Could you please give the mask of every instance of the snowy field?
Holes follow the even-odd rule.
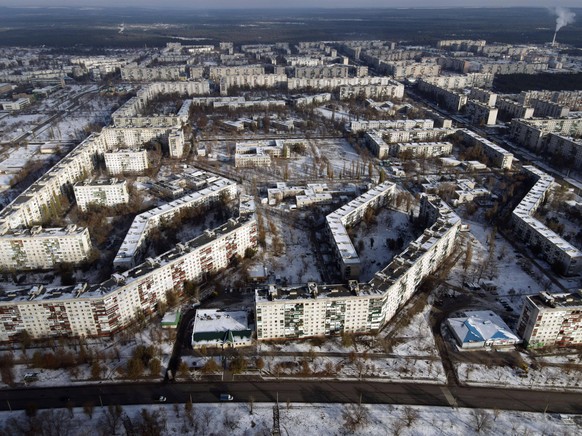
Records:
[[[575,415],[536,414],[536,413],[412,406],[374,405],[306,404],[302,403],[280,403],[280,432],[288,436],[315,434],[323,436],[340,435],[418,435],[468,435],[483,434],[495,436],[516,435],[575,435],[580,433],[580,417]],[[30,418],[23,412],[0,412],[0,433],[14,435],[25,434],[22,430],[34,423],[45,429],[45,434],[54,434],[75,436],[86,435],[127,435],[126,426],[130,426],[140,434],[180,435],[184,434],[205,435],[270,435],[273,428],[273,403],[255,403],[251,414],[250,404],[195,404],[187,411],[184,404],[148,406],[126,406],[114,411],[98,407],[93,410],[77,408],[37,412],[36,417]],[[49,429],[54,432],[46,433]]]
[[[362,266],[362,270],[360,276],[360,281],[365,282],[369,281],[377,272],[390,263],[395,255],[401,253],[413,239],[408,215],[402,212],[386,208],[379,211],[376,217],[376,223],[371,225],[362,222],[358,225],[354,227],[354,236],[352,240],[360,258]],[[400,239],[401,245],[390,248],[389,239],[396,241]]]

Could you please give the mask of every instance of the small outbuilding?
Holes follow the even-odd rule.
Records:
[[[512,346],[523,342],[520,338],[512,332],[505,322],[498,315],[491,311],[466,311],[463,317],[453,318],[447,319],[446,323],[456,340],[459,346],[463,349],[474,349],[492,347]]]
[[[224,311],[216,309],[199,309],[196,313],[193,327],[192,340],[192,345],[194,349],[203,347],[232,348],[251,345],[252,333],[248,323],[248,311]]]

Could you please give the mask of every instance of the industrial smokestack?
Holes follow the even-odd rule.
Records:
[[[553,10],[556,16],[556,24],[555,33],[565,26],[574,22],[576,14],[569,10],[561,7],[557,7]]]
[[[555,31],[552,42],[552,46],[555,46],[556,35],[559,30],[565,26],[574,22],[575,18],[575,13],[567,9],[560,7],[553,8],[553,12],[556,16],[556,24]]]

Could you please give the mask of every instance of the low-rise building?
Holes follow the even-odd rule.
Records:
[[[194,321],[191,344],[194,349],[198,349],[203,347],[212,348],[233,348],[245,346],[250,346],[252,342],[252,330],[250,329],[248,319],[250,314],[246,311],[227,311],[216,309],[197,309]]]
[[[2,108],[2,110],[9,111],[19,111],[30,105],[30,103],[31,103],[29,98],[20,98],[16,100],[0,100],[0,105]]]
[[[400,157],[407,156],[413,158],[421,158],[419,157],[429,158],[452,154],[453,145],[449,142],[422,142],[416,143],[398,143],[390,145],[390,155]]]
[[[503,320],[498,315],[491,311],[465,311],[464,316],[446,319],[446,324],[460,347],[464,349],[474,349],[490,347],[497,347],[512,346],[521,343],[521,339],[515,335]]]
[[[272,158],[284,158],[289,157],[289,150],[284,141],[282,140],[266,140],[264,141],[257,141],[238,143],[235,146],[235,167],[239,168],[244,167],[251,167],[270,166]]]

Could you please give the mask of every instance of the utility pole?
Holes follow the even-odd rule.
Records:
[[[276,403],[273,407],[273,424],[272,433],[271,431],[272,436],[279,436],[281,435],[280,426],[280,418],[278,398],[278,393],[277,391]]]

